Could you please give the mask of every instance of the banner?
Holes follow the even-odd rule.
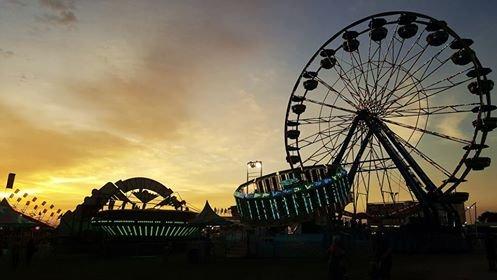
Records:
[[[6,189],[12,189],[14,184],[15,176],[17,174],[12,173],[9,173],[8,176],[7,184],[6,185]]]

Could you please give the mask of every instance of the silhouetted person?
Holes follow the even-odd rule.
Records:
[[[20,240],[13,240],[11,248],[11,261],[12,269],[14,269],[15,270],[19,264],[21,249],[21,247]]]
[[[380,232],[375,239],[374,248],[374,256],[372,274],[372,279],[379,280],[390,279],[390,275],[392,264],[392,251],[390,246],[388,242],[384,236]]]
[[[487,233],[485,239],[485,245],[486,255],[488,262],[490,272],[491,271],[497,271],[496,266],[497,259],[495,238],[491,233]]]
[[[35,242],[33,238],[32,238],[27,242],[26,249],[25,257],[26,265],[28,266],[30,265],[32,258],[37,249]]]
[[[345,279],[345,262],[346,252],[341,240],[340,236],[334,236],[332,244],[328,251],[329,256],[328,265],[328,271],[329,279],[336,280],[340,280]]]

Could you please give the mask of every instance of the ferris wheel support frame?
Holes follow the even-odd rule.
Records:
[[[348,174],[349,182],[352,186],[363,152],[373,136],[379,140],[405,180],[407,186],[414,194],[422,207],[425,218],[430,224],[440,224],[440,219],[434,203],[436,200],[442,208],[449,213],[451,218],[456,220],[450,221],[456,224],[461,224],[454,209],[451,205],[437,199],[443,195],[436,187],[428,176],[411,156],[408,152],[398,141],[394,133],[375,116],[368,112],[360,111],[354,119],[341,151],[334,160],[335,165],[341,161],[346,148],[349,144],[353,134],[359,122],[363,121],[368,128],[368,132],[365,138],[363,139],[355,160]]]

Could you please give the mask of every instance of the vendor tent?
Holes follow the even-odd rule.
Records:
[[[192,220],[191,224],[201,225],[212,226],[229,225],[233,223],[221,217],[217,214],[214,211],[210,206],[208,201],[206,201],[205,205],[202,211]]]
[[[26,227],[33,227],[38,225],[34,222],[25,217],[24,215],[14,210],[5,198],[0,202],[0,226],[5,227],[17,228]]]

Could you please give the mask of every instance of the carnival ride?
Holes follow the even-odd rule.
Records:
[[[468,194],[455,191],[465,181],[471,170],[482,170],[490,165],[491,159],[482,155],[488,133],[497,127],[497,118],[490,115],[497,107],[491,104],[490,92],[494,84],[487,76],[492,70],[483,66],[472,47],[473,41],[460,36],[443,21],[419,13],[396,11],[372,15],[350,24],[335,34],[314,53],[296,81],[288,103],[285,121],[285,136],[286,158],[297,177],[297,182],[307,186],[312,185],[315,178],[304,174],[313,167],[325,167],[317,181],[336,176],[332,171],[342,167],[348,170],[347,181],[351,194],[351,206],[353,215],[366,210],[366,205],[375,199],[378,203],[408,205],[403,201],[413,201],[419,208],[419,215],[427,224],[456,226],[461,223],[454,206],[467,200]],[[261,207],[276,196],[274,192],[285,190],[284,179],[273,174],[244,184],[234,193],[243,219],[247,223],[247,211],[251,223],[257,223],[253,213],[254,207],[259,207],[259,224],[269,226],[278,221],[260,214]],[[284,224],[315,216],[320,208],[316,207],[300,216],[288,210]],[[258,186],[270,178],[276,178],[270,188]],[[256,184],[251,194],[240,189]],[[275,209],[270,202],[265,209]]]
[[[252,225],[264,225],[279,226],[291,223],[302,222],[331,215],[341,210],[351,201],[349,185],[346,172],[343,168],[328,166],[305,167],[302,172],[296,172],[292,169],[278,172],[253,179],[240,186],[234,193],[241,222]]]
[[[99,189],[94,189],[91,196],[85,198],[83,203],[77,206],[74,212],[70,211],[63,215],[59,229],[62,234],[77,235],[91,228],[101,229],[111,237],[117,239],[181,239],[198,237],[201,227],[189,223],[197,216],[197,212],[190,211],[186,201],[177,198],[171,189],[156,181],[148,178],[136,177],[114,183],[109,182]]]

